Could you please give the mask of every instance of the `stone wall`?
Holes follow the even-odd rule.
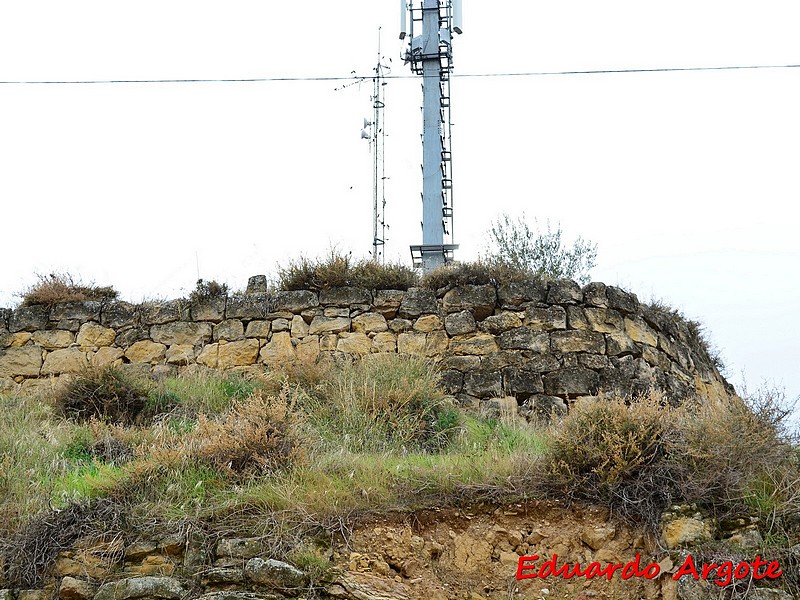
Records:
[[[289,362],[358,357],[385,352],[425,356],[437,362],[446,389],[465,403],[511,395],[530,410],[565,409],[568,402],[603,391],[642,392],[655,385],[676,399],[695,392],[713,399],[733,392],[683,319],[642,305],[634,294],[596,282],[582,287],[569,280],[521,284],[469,286],[434,291],[417,287],[407,291],[340,288],[319,291],[254,292],[194,301],[178,300],[136,305],[120,301],[106,303],[92,302],[0,309],[0,391],[33,390],[62,380],[90,366],[117,365],[160,376],[207,368],[243,372],[261,371]]]

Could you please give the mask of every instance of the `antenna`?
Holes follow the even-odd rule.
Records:
[[[364,118],[364,127],[361,131],[361,138],[370,140],[373,157],[373,218],[372,259],[376,262],[385,260],[384,248],[386,239],[386,230],[390,227],[386,224],[385,213],[386,200],[385,191],[385,183],[387,179],[385,172],[385,139],[386,135],[383,114],[385,107],[385,88],[386,84],[384,73],[384,68],[388,71],[390,67],[382,64],[380,45],[381,27],[378,31],[378,59],[374,68],[372,104],[373,110],[373,121]],[[369,128],[373,129],[370,134]]]
[[[423,86],[423,162],[422,166],[423,178],[422,204],[423,208],[422,232],[423,244],[410,246],[414,267],[420,267],[427,272],[440,265],[451,262],[458,245],[454,243],[450,99],[450,76],[453,70],[452,45],[453,32],[460,34],[462,30],[461,0],[418,0],[410,3],[401,2],[401,40],[409,34],[410,39],[403,56],[405,62],[410,65],[412,72],[422,76]],[[405,32],[406,22],[410,23],[409,31]]]

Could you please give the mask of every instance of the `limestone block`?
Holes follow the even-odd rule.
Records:
[[[622,317],[620,313],[612,309],[602,308],[586,308],[584,311],[590,330],[601,333],[613,333],[623,331],[624,325]]]
[[[641,355],[641,350],[633,341],[630,337],[623,332],[617,333],[609,333],[605,334],[606,344],[606,354],[613,356],[624,355],[628,354],[637,355]]]
[[[584,299],[584,303],[588,306],[603,308],[608,308],[608,301],[606,295],[606,285],[599,282],[591,282],[583,287],[582,291]]]
[[[320,351],[335,351],[338,343],[338,334],[327,334],[320,337]]]
[[[446,355],[439,361],[438,365],[440,369],[449,369],[456,370],[463,372],[478,370],[481,365],[481,359],[479,356],[471,355]]]
[[[566,402],[562,398],[540,394],[536,394],[526,400],[521,411],[527,418],[536,418],[548,421],[552,418],[564,416],[567,414],[568,410]]]
[[[549,334],[542,332],[533,330],[527,327],[520,327],[502,333],[499,337],[500,348],[505,349],[509,349],[528,350],[540,353],[549,351],[550,345]]]
[[[712,534],[710,526],[703,520],[692,517],[680,517],[665,524],[662,529],[662,534],[665,544],[668,549],[673,549],[681,545],[688,544],[694,545],[712,540]]]
[[[309,332],[310,335],[324,334],[329,333],[339,333],[349,331],[351,323],[349,318],[340,317],[330,318],[322,316],[315,316],[310,325]]]
[[[388,324],[389,330],[395,333],[402,333],[407,332],[412,330],[413,326],[413,321],[406,319],[396,318],[391,320]]]
[[[600,370],[609,366],[610,362],[607,356],[598,354],[580,354],[578,357],[578,364],[587,368],[595,370]]]
[[[529,306],[526,310],[524,323],[526,327],[537,330],[548,331],[566,329],[566,312],[564,308],[560,306],[556,306],[545,308],[540,308]]]
[[[496,371],[475,371],[473,372],[468,372],[464,374],[464,392],[472,396],[483,398],[488,398],[502,396],[502,376],[500,372]]]
[[[488,355],[498,351],[498,346],[497,342],[493,336],[485,333],[477,333],[472,335],[463,337],[459,336],[450,340],[449,345],[449,350],[452,354],[469,355]]]
[[[188,301],[184,300],[174,300],[163,302],[154,302],[145,304],[140,307],[141,319],[141,323],[146,326],[159,325],[181,320],[186,321],[190,320],[190,305]]]
[[[607,286],[606,289],[607,304],[608,308],[615,309],[628,315],[638,313],[640,309],[640,304],[635,294],[626,292],[615,286]]]
[[[56,322],[63,320],[77,320],[82,322],[91,321],[100,321],[102,303],[98,301],[85,301],[81,302],[74,302],[60,303],[53,306],[50,311],[49,320]]]
[[[31,340],[32,336],[31,332],[18,332],[16,333],[7,333],[0,336],[0,348],[4,347],[7,348],[18,348],[24,346]]]
[[[264,345],[260,352],[260,360],[270,366],[288,363],[296,360],[296,353],[289,332],[279,332],[272,335],[271,341]]]
[[[290,326],[290,330],[292,338],[303,338],[309,335],[310,328],[302,316],[298,315],[293,315]]]
[[[481,330],[492,334],[497,335],[514,328],[522,327],[523,323],[519,316],[515,313],[511,312],[503,312],[498,314],[489,316],[481,322]]]
[[[600,377],[597,373],[587,368],[578,366],[565,368],[546,374],[543,379],[545,394],[553,396],[561,396],[592,395],[597,393]]]
[[[266,339],[269,337],[271,330],[271,324],[269,321],[261,320],[255,320],[248,323],[245,333],[245,337],[250,338],[257,338]]]
[[[605,340],[603,334],[589,331],[569,330],[567,331],[555,331],[550,334],[550,340],[553,351],[562,353],[587,352],[597,354],[601,354],[605,353]]]
[[[363,355],[371,353],[372,340],[364,333],[346,333],[340,333],[337,345],[337,350],[344,353],[354,355]]]
[[[48,331],[36,331],[30,336],[33,343],[45,349],[50,350],[69,347],[75,340],[75,335],[69,331],[57,330],[50,330]]]
[[[273,311],[279,311],[284,310],[295,314],[299,314],[305,310],[319,306],[319,299],[315,293],[307,290],[298,290],[296,291],[279,291],[274,294],[271,301],[271,307]]]
[[[275,590],[282,591],[298,590],[304,587],[308,581],[307,576],[300,570],[284,562],[272,559],[252,558],[246,563],[244,572],[247,579],[255,583],[263,585]]]
[[[349,308],[331,307],[325,307],[323,310],[323,316],[331,318],[338,317],[350,317],[350,312],[351,312]]]
[[[319,294],[319,304],[323,306],[330,306],[349,307],[355,304],[363,304],[370,305],[372,302],[372,296],[369,290],[353,287],[337,287],[339,288],[322,289]]]
[[[33,332],[33,331],[46,329],[49,318],[49,307],[41,305],[35,305],[33,306],[22,306],[12,311],[9,320],[8,328],[11,333],[23,331]]]
[[[542,281],[530,281],[528,282],[518,282],[510,283],[499,286],[498,291],[498,298],[499,302],[502,307],[515,308],[527,303],[540,303],[545,301],[547,293],[547,285]]]
[[[220,344],[218,350],[218,361],[217,368],[224,369],[239,366],[245,366],[254,364],[258,358],[260,349],[258,340],[254,339],[243,340]]]
[[[368,334],[379,333],[388,331],[388,325],[384,316],[379,313],[372,313],[368,312],[355,317],[352,322],[352,328],[354,332],[359,332]]]
[[[214,326],[212,334],[213,341],[219,341],[221,340],[230,341],[241,340],[244,336],[244,325],[240,320],[234,319],[227,319]]]
[[[425,333],[438,330],[442,330],[444,327],[442,320],[438,315],[434,315],[425,315],[418,318],[413,325],[413,330],[418,332]]]
[[[94,596],[94,600],[128,600],[140,598],[156,598],[166,600],[179,600],[187,594],[186,590],[177,580],[170,577],[158,576],[146,576],[129,578],[103,584]]]
[[[412,333],[400,333],[397,338],[397,353],[421,356],[425,356],[426,350],[426,334],[418,332],[414,332]]]
[[[434,314],[438,313],[438,307],[435,294],[432,290],[421,288],[410,288],[403,297],[398,312],[398,316],[402,318],[414,319],[424,314]]]
[[[389,331],[376,333],[372,340],[372,347],[371,351],[375,353],[393,353],[397,352],[397,336]]]
[[[439,371],[440,384],[446,393],[451,394],[456,394],[462,392],[464,384],[464,374],[459,371],[450,369]]]
[[[447,292],[443,297],[442,304],[444,311],[448,313],[459,312],[462,310],[467,310],[471,312],[476,320],[480,321],[493,314],[497,301],[497,293],[495,287],[490,284],[485,285],[467,285],[455,287]]]
[[[266,293],[268,290],[268,281],[266,275],[260,274],[249,277],[246,289],[245,294]]]
[[[91,355],[90,360],[91,364],[97,367],[102,367],[114,364],[117,361],[121,359],[124,355],[124,351],[118,347],[101,347]]]
[[[547,303],[552,304],[571,304],[583,302],[583,294],[579,285],[574,281],[566,279],[550,281],[547,296]]]
[[[142,340],[136,342],[125,351],[125,356],[131,363],[139,363],[156,364],[161,362],[165,359],[167,346],[162,343],[157,343],[147,340]]]
[[[114,329],[105,327],[93,322],[87,322],[81,326],[78,332],[76,341],[82,350],[85,351],[100,347],[111,346],[114,342],[117,334]]]
[[[91,584],[86,581],[67,576],[62,579],[59,588],[58,595],[61,600],[88,600],[94,597],[95,589]]]
[[[387,320],[395,318],[406,292],[399,290],[376,290],[373,303],[375,311],[381,314]]]
[[[541,374],[521,368],[513,367],[507,367],[503,372],[504,388],[506,392],[515,396],[526,397],[530,395],[544,393],[543,383]]]
[[[28,377],[35,377],[39,376],[42,365],[42,350],[34,346],[28,346],[17,348],[9,348],[4,350],[0,350],[0,377],[6,377],[11,378],[19,376]]]
[[[218,368],[219,360],[218,362],[219,343],[212,343],[203,347],[196,359],[197,363],[211,369],[215,369]]]
[[[225,319],[225,313],[227,301],[227,296],[211,296],[191,302],[190,307],[190,314],[193,321],[208,321],[218,323]]]
[[[42,375],[46,375],[66,373],[82,373],[89,365],[86,353],[77,348],[55,350],[47,353],[41,371]]]
[[[130,327],[125,329],[117,330],[117,335],[115,339],[115,345],[125,349],[137,341],[150,339],[150,335],[149,328],[143,327]]]
[[[209,342],[212,337],[212,327],[210,323],[178,322],[161,325],[156,325],[151,328],[150,334],[152,341],[166,345],[185,344],[197,346]]]
[[[279,317],[271,321],[273,334],[274,333],[290,331],[290,326],[289,319],[283,317]]]
[[[445,331],[441,330],[436,331],[432,331],[426,334],[425,355],[430,357],[443,355],[448,349],[449,345],[449,339]]]
[[[452,336],[469,334],[474,333],[477,329],[475,318],[469,310],[464,310],[459,312],[448,314],[445,319],[445,329],[448,335]]]
[[[138,307],[127,302],[117,301],[103,307],[101,311],[101,317],[100,322],[103,326],[118,330],[125,327],[130,327],[138,325],[138,321],[140,316]]]
[[[307,363],[313,363],[319,355],[320,351],[320,345],[319,336],[311,336],[307,336],[298,343],[296,347],[296,353],[299,361]],[[334,339],[337,336],[333,335]]]
[[[270,298],[268,294],[264,293],[255,293],[251,294],[237,294],[229,297],[226,304],[225,317],[229,319],[260,320],[265,319],[270,310]]]
[[[642,343],[655,348],[658,344],[658,338],[656,332],[651,329],[640,317],[631,318],[625,317],[624,322],[625,332],[633,341]]]

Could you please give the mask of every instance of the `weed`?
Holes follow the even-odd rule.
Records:
[[[457,262],[439,267],[424,275],[420,281],[420,286],[435,290],[449,289],[454,287],[466,285],[482,285],[491,284],[497,286],[515,282],[534,281],[542,277],[527,269],[514,266],[499,260],[489,259],[473,262]]]
[[[400,264],[384,264],[364,259],[353,259],[350,254],[343,254],[332,248],[327,258],[315,260],[304,258],[291,262],[285,267],[279,269],[279,287],[284,290],[311,290],[315,291],[338,287],[357,287],[369,289],[396,289],[405,290],[417,284],[418,276],[412,269]]]
[[[98,301],[104,301],[115,300],[119,293],[110,286],[97,286],[92,283],[84,284],[67,273],[52,273],[46,276],[37,275],[38,281],[22,294],[22,306],[43,305],[52,305],[65,302]]]
[[[149,389],[146,384],[133,378],[121,370],[114,367],[106,367],[99,369],[89,369],[69,382],[55,397],[56,408],[66,417],[79,422],[84,422],[93,418],[114,423],[123,423],[132,424],[143,414],[147,406]]]
[[[213,298],[218,298],[227,296],[228,292],[228,288],[227,284],[222,284],[214,280],[209,281],[205,281],[202,279],[198,279],[195,289],[190,293],[190,301],[194,303],[200,303]]]

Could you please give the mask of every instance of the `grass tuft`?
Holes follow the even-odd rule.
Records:
[[[119,293],[110,286],[97,286],[92,283],[84,284],[67,273],[52,273],[48,275],[37,275],[38,281],[22,294],[22,306],[45,305],[50,306],[61,303],[70,302],[95,301],[109,301],[117,298]]]
[[[290,262],[287,266],[279,269],[279,287],[284,290],[310,290],[315,291],[339,287],[355,287],[373,290],[390,289],[406,290],[418,284],[418,276],[414,270],[398,263],[384,264],[365,259],[354,259],[351,255],[332,250],[326,258],[315,260],[304,258]]]

